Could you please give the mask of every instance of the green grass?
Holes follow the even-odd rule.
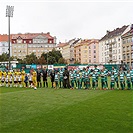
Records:
[[[112,90],[114,91],[109,90],[103,91],[105,90],[78,90],[60,89],[56,90],[49,88],[44,88],[36,90],[31,89],[19,88],[2,88],[1,86],[0,91],[0,133],[28,133],[26,132],[37,133],[41,132],[44,133],[133,133],[133,99],[132,90]]]

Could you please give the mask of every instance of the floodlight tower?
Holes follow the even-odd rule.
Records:
[[[8,17],[8,41],[9,55],[9,68],[7,69],[11,69],[10,56],[10,17],[13,17],[14,6],[8,6],[7,4],[6,11],[6,17]]]

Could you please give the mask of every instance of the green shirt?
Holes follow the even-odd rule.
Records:
[[[123,83],[124,79],[124,73],[120,73],[120,81],[122,81]]]

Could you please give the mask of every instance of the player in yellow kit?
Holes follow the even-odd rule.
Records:
[[[32,79],[34,88],[36,91],[37,87],[36,89],[37,83],[37,75],[36,71],[32,68],[32,76],[33,74]]]
[[[4,77],[8,76],[7,75],[7,73],[5,69],[3,73]]]
[[[0,70],[0,79],[1,81],[2,74],[2,70]]]
[[[2,70],[0,70],[0,85],[1,87],[1,82],[2,74]]]

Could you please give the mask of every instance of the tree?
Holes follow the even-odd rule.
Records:
[[[31,55],[25,55],[27,56],[23,59],[23,63],[24,62],[27,64],[37,64],[37,58],[35,54],[33,53],[29,54]]]
[[[3,61],[8,61],[9,59],[9,55],[6,53],[2,53],[2,55],[0,55],[0,59],[1,63]]]
[[[37,61],[37,64],[42,64],[40,65],[45,64],[47,63],[44,57],[45,56],[41,56]]]
[[[61,55],[60,51],[56,51],[54,48],[53,50],[47,53],[42,53],[41,57],[42,55],[47,62],[48,60],[48,64],[54,64],[58,63],[58,61],[61,57],[62,59],[62,53]]]
[[[66,60],[64,58],[60,58],[58,61],[58,64],[67,64]]]
[[[9,61],[9,54],[5,53],[2,53],[2,55],[0,55],[0,62],[7,61]],[[10,61],[14,60],[14,59],[13,55],[11,58],[10,56]]]
[[[73,63],[75,64],[79,64],[81,63],[77,60]]]

